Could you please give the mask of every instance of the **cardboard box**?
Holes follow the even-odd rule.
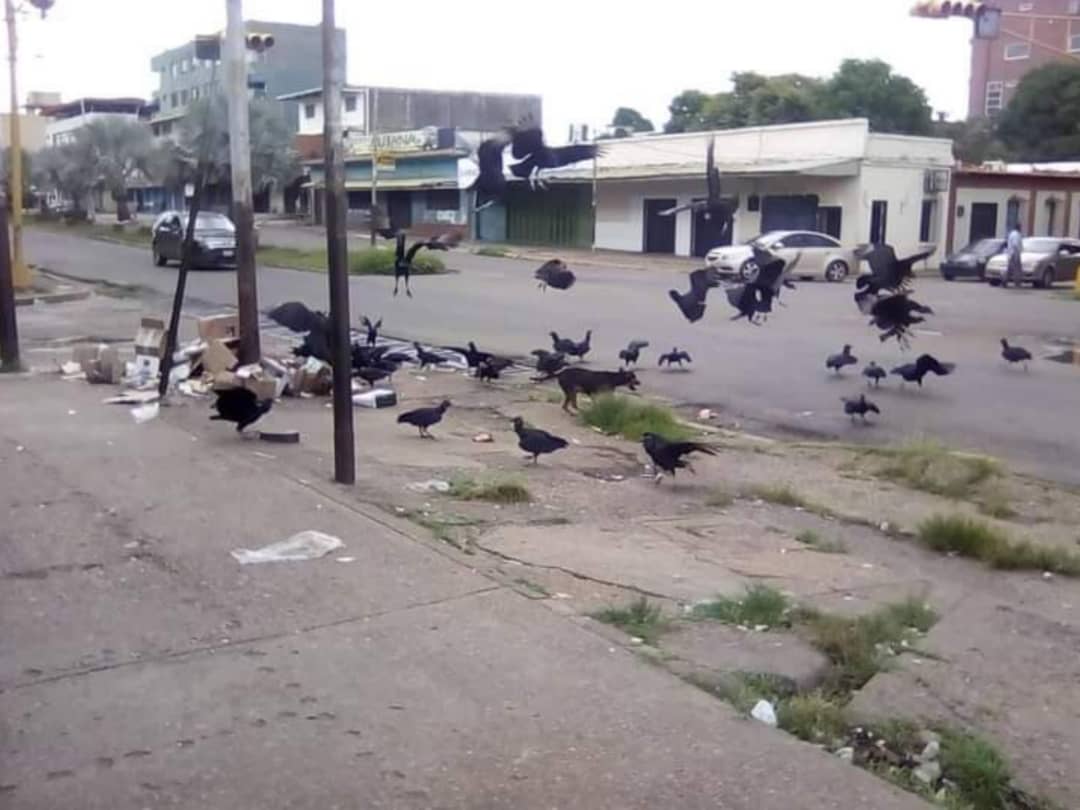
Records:
[[[225,345],[220,339],[211,339],[201,357],[201,365],[204,371],[216,376],[221,372],[233,370],[238,364],[238,359]]]
[[[251,377],[243,381],[243,386],[254,393],[260,401],[268,399],[275,399],[280,395],[279,384],[279,380],[271,377],[263,377],[259,378]],[[285,386],[282,379],[281,387]]]
[[[243,387],[243,381],[238,378],[230,371],[222,371],[213,375],[212,390],[222,390]]]
[[[239,323],[237,314],[220,314],[198,319],[197,324],[197,331],[200,338],[205,341],[234,339],[239,337]]]
[[[135,351],[137,356],[155,357],[159,359],[164,356],[166,332],[165,324],[161,319],[143,317],[135,337]]]

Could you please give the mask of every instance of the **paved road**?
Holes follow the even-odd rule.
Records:
[[[592,365],[614,368],[618,349],[633,337],[651,340],[641,375],[645,388],[684,402],[720,409],[726,421],[750,427],[873,442],[929,436],[954,446],[998,455],[1031,472],[1080,486],[1080,368],[1038,359],[1029,374],[1003,366],[996,341],[1003,335],[1014,337],[1039,356],[1050,354],[1057,339],[1080,340],[1080,304],[1046,292],[996,290],[978,284],[920,280],[919,299],[931,304],[937,313],[904,356],[894,344],[882,346],[851,302],[851,287],[806,282],[784,297],[789,304],[761,328],[727,320],[730,310],[719,296],[703,321],[689,326],[664,295],[669,286],[686,286],[676,271],[583,267],[571,293],[539,293],[531,279],[532,263],[455,253],[448,260],[459,273],[415,279],[413,299],[391,297],[392,285],[384,278],[354,278],[351,282],[351,313],[383,317],[390,333],[436,343],[476,340],[481,346],[507,353],[522,353],[547,344],[548,330],[580,339],[586,328],[594,329]],[[142,285],[170,293],[177,270],[152,267],[148,251],[31,229],[26,237],[29,260],[76,276]],[[852,427],[840,411],[839,397],[863,390],[857,373],[837,378],[825,372],[824,357],[849,341],[860,360],[891,366],[925,350],[960,366],[951,378],[930,377],[924,390],[902,390],[892,381],[874,395],[884,414],[874,428]],[[262,267],[259,278],[260,300],[267,306],[298,298],[313,306],[326,307],[326,277],[318,274]],[[189,296],[216,304],[235,304],[235,282],[231,272],[195,272],[189,282]],[[685,348],[696,359],[692,373],[660,372],[654,368],[658,349]]]

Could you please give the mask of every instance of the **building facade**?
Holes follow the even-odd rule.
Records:
[[[951,252],[982,238],[1003,238],[1015,223],[1026,236],[1055,236],[1080,238],[1080,163],[1010,164],[1003,163],[961,168],[954,171],[949,200],[950,216],[947,231],[946,248]]]
[[[289,94],[322,84],[322,50],[321,27],[253,20],[245,21],[245,32],[267,34],[274,36],[274,45],[262,52],[248,51],[249,84],[272,96]],[[155,135],[169,135],[177,120],[182,118],[190,104],[210,95],[225,80],[222,60],[199,60],[195,54],[195,44],[192,40],[161,53],[151,58],[151,68],[159,77],[159,87],[154,96],[160,109],[151,122]],[[337,29],[338,51],[345,61],[345,30]],[[286,112],[288,120],[295,121],[295,103],[290,103]]]
[[[502,205],[483,211],[477,225],[477,237],[553,244],[592,244],[601,249],[696,256],[728,241],[742,242],[768,230],[805,229],[829,233],[847,245],[888,241],[902,254],[933,244],[943,251],[947,194],[953,158],[950,140],[872,133],[865,118],[670,135],[655,135],[605,141],[605,151],[596,161],[545,173],[552,187],[545,193],[510,192]],[[711,222],[689,211],[662,217],[661,211],[705,196],[705,152],[712,137],[724,194],[739,199],[732,232],[722,239]]]
[[[1001,33],[997,39],[972,39],[968,118],[992,116],[1004,109],[1024,75],[1033,69],[1054,61],[1072,61],[1080,59],[1080,0],[995,0],[993,5],[1002,9]]]
[[[57,147],[72,141],[77,130],[96,120],[119,119],[134,121],[145,121],[154,114],[155,108],[142,99],[136,98],[93,98],[89,97],[61,103],[40,108],[40,114],[47,122],[45,128],[45,146]]]
[[[526,119],[542,125],[542,101],[538,95],[461,92],[349,85],[343,89],[342,120],[346,135],[346,185],[348,200],[348,221],[351,227],[365,227],[370,221],[373,184],[377,202],[395,227],[424,231],[467,229],[469,204],[459,179],[458,160],[467,157],[486,134]],[[296,104],[297,147],[310,175],[303,204],[312,221],[321,223],[324,180],[322,138],[325,116],[321,87],[279,96],[279,100]]]

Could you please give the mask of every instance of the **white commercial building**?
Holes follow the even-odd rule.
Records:
[[[864,118],[706,132],[645,136],[603,141],[603,154],[596,160],[544,174],[554,186],[592,184],[595,205],[594,244],[599,249],[701,256],[722,242],[713,223],[688,211],[662,217],[661,211],[705,196],[705,155],[709,139],[715,137],[715,161],[721,173],[723,194],[739,198],[732,238],[737,243],[769,230],[804,229],[830,233],[850,246],[870,242],[889,242],[902,254],[933,243],[943,252],[950,176],[953,160],[951,140],[873,133]]]

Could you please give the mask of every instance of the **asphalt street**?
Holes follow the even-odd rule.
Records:
[[[476,342],[484,349],[519,355],[550,344],[549,330],[578,340],[591,327],[594,347],[588,359],[595,368],[616,368],[618,351],[631,339],[650,340],[639,372],[645,392],[719,410],[723,422],[754,430],[873,443],[932,437],[950,446],[1004,457],[1018,469],[1080,486],[1080,365],[1064,365],[1044,358],[1062,350],[1059,340],[1080,342],[1080,305],[1058,292],[1001,290],[974,283],[947,283],[933,277],[917,282],[917,298],[936,310],[907,352],[881,342],[851,301],[852,286],[806,281],[784,295],[785,304],[762,327],[728,320],[733,313],[721,295],[715,295],[703,321],[688,325],[665,294],[670,287],[687,288],[685,275],[669,269],[646,270],[591,266],[576,268],[579,283],[569,292],[539,292],[532,277],[536,262],[483,257],[456,251],[445,258],[455,273],[413,279],[414,298],[392,297],[392,280],[382,277],[351,278],[351,304],[354,323],[364,314],[383,318],[387,333],[438,344]],[[176,267],[155,268],[148,250],[30,229],[25,242],[29,261],[74,277],[141,285],[167,294],[174,290]],[[888,368],[912,360],[923,351],[959,365],[954,376],[928,378],[924,388],[902,387],[893,376],[871,395],[883,412],[873,426],[852,425],[843,414],[840,398],[867,390],[858,370],[871,359]],[[327,280],[324,274],[263,267],[259,273],[259,295],[263,310],[295,298],[317,308],[327,307]],[[197,271],[189,279],[188,298],[214,305],[235,306],[235,277],[230,271]],[[998,341],[1004,335],[1027,347],[1036,357],[1029,373],[1003,364]],[[849,342],[861,364],[841,377],[826,372],[825,357]],[[659,371],[655,357],[675,346],[688,351],[695,361],[687,371]]]

